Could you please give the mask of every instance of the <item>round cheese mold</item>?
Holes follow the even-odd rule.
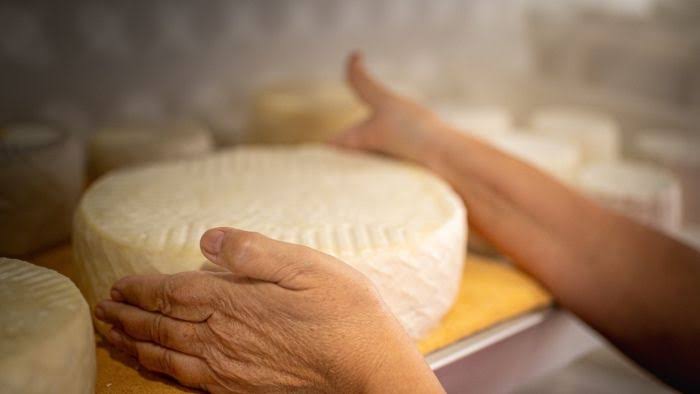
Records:
[[[675,231],[680,228],[682,216],[682,201],[680,183],[670,172],[656,166],[637,162],[623,161],[621,162],[604,162],[589,165],[583,168],[579,176],[579,185],[581,189],[599,201],[604,205],[647,224],[670,231]]]
[[[365,154],[348,152],[318,145],[294,145],[290,146],[244,146],[190,161],[164,164],[110,174],[97,182],[85,193],[76,215],[74,235],[74,256],[82,276],[81,287],[91,305],[109,296],[109,290],[114,281],[126,275],[144,273],[172,273],[200,268],[205,260],[199,249],[200,236],[209,228],[224,226],[259,232],[275,239],[308,246],[337,257],[364,273],[377,287],[384,300],[413,338],[420,337],[437,324],[453,303],[458,289],[465,254],[466,214],[462,201],[448,185],[433,175],[413,165]]]
[[[69,393],[86,394],[94,392],[96,369],[94,333],[88,305],[74,284],[67,278],[54,271],[17,260],[0,258],[0,345],[0,386],[3,393],[14,394]]]
[[[213,139],[209,130],[196,122],[179,121],[168,124],[139,124],[107,127],[99,130],[89,139],[89,171],[91,178],[95,178],[108,172],[116,169],[161,161],[188,158],[207,153],[213,150]]]
[[[683,132],[676,130],[648,130],[637,134],[633,137],[632,148],[635,155],[640,159],[652,162],[670,169],[678,178],[682,184],[684,219],[684,223],[700,223],[700,136],[687,132]]]
[[[0,255],[11,256],[18,256],[30,254],[68,239],[74,210],[78,202],[84,181],[84,156],[81,141],[61,130],[39,124],[24,123],[8,125],[0,129],[0,185],[0,232]]]
[[[247,139],[255,143],[282,144],[326,141],[334,135],[362,120],[368,115],[368,110],[344,84],[328,82],[309,82],[297,81],[270,87],[259,92],[253,102]]]
[[[619,127],[613,119],[605,114],[577,108],[563,107],[547,107],[535,111],[531,117],[531,126],[532,132],[577,144],[581,148],[583,162],[592,162],[618,159],[620,152],[620,134]]]

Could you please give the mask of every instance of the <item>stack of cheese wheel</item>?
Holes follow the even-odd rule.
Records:
[[[508,132],[513,126],[512,116],[506,108],[495,106],[483,106],[461,105],[454,103],[440,103],[433,106],[434,111],[448,124],[457,129],[468,134],[482,139],[486,139],[502,135]]]
[[[205,260],[200,251],[199,239],[208,228],[226,226],[259,232],[272,238],[308,246],[337,257],[358,269],[372,280],[389,307],[415,339],[436,325],[452,304],[458,290],[465,253],[466,221],[464,204],[448,185],[433,175],[417,167],[388,159],[313,145],[266,147],[248,145],[190,161],[162,164],[114,173],[100,179],[86,192],[77,212],[73,240],[75,260],[82,277],[80,286],[91,305],[108,296],[110,287],[115,280],[129,274],[162,272],[172,273],[200,268]]]
[[[86,394],[94,392],[96,369],[94,335],[88,306],[79,291],[69,279],[51,270],[39,267],[22,261],[0,258],[0,356],[0,391],[10,394],[39,393],[81,393]]]
[[[271,87],[260,92],[255,99],[250,117],[249,140],[255,143],[287,143],[320,142],[327,140],[334,135],[364,119],[368,114],[367,109],[344,84],[325,82],[297,82]]]
[[[574,183],[581,165],[581,152],[578,146],[572,143],[542,136],[518,132],[510,132],[490,137],[487,142],[519,159],[566,183]]]
[[[671,173],[660,167],[642,163],[623,161],[616,162],[604,162],[591,164],[583,168],[579,176],[579,185],[582,190],[608,207],[644,223],[669,231],[675,231],[680,228],[682,211],[681,192],[680,183]]]
[[[581,148],[583,162],[593,162],[618,159],[620,149],[620,136],[619,127],[613,119],[604,114],[575,108],[557,107],[548,107],[533,112],[531,120],[532,132],[576,144]]]
[[[62,131],[40,125],[30,124],[18,124],[0,128],[0,185],[0,236],[0,254],[15,256],[23,255],[34,252],[69,238],[73,212],[78,201],[84,182],[83,168],[84,164],[82,146],[79,140]]]
[[[115,169],[160,161],[187,158],[210,152],[213,148],[213,142],[209,131],[201,125],[190,121],[179,121],[168,124],[138,124],[109,127],[98,130],[91,138],[89,145],[89,175],[93,178]]]
[[[641,159],[653,162],[668,168],[678,177],[682,186],[684,210],[684,222],[689,223],[700,224],[700,135],[695,135],[669,130],[659,130],[642,132],[634,136],[633,145],[634,154]]]

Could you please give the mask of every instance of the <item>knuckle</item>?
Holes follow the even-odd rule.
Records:
[[[163,315],[156,315],[152,321],[150,328],[150,337],[158,343],[162,344],[166,344],[168,339],[168,335],[163,323],[164,319]]]
[[[169,276],[162,282],[159,288],[159,293],[157,297],[157,309],[166,315],[172,312],[172,300],[178,292],[177,289],[177,284],[174,276]]]
[[[160,348],[158,358],[158,369],[163,372],[173,375],[175,371],[174,368],[174,364],[173,353],[169,351],[164,348]]]

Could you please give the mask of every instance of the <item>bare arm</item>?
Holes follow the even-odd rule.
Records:
[[[414,161],[431,169],[448,181],[464,200],[469,210],[470,225],[523,269],[543,283],[562,305],[574,312],[633,359],[673,386],[686,390],[700,387],[700,356],[696,353],[700,347],[700,253],[669,237],[602,208],[538,170],[449,127],[424,108],[390,92],[367,75],[358,55],[350,59],[348,78],[357,93],[374,111],[369,120],[340,136],[334,143],[344,147],[374,151]]]

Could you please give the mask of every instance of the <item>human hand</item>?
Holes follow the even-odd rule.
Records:
[[[97,318],[114,325],[107,338],[110,343],[136,357],[148,369],[170,375],[185,385],[213,392],[327,392],[374,392],[393,387],[398,392],[409,392],[418,387],[425,391],[439,391],[440,386],[411,341],[384,304],[370,282],[356,270],[334,258],[309,248],[273,240],[259,234],[226,228],[210,229],[201,239],[202,252],[211,262],[229,270],[222,272],[187,272],[171,275],[150,275],[126,277],[114,283],[110,299],[99,303],[95,312]]]
[[[432,111],[407,98],[399,96],[372,78],[366,70],[360,53],[352,53],[348,60],[347,69],[347,81],[360,99],[370,107],[371,114],[368,119],[338,135],[329,142],[333,144],[345,148],[367,150],[391,155],[403,159],[421,162],[428,160],[432,149],[439,140],[434,137],[448,127]]]

